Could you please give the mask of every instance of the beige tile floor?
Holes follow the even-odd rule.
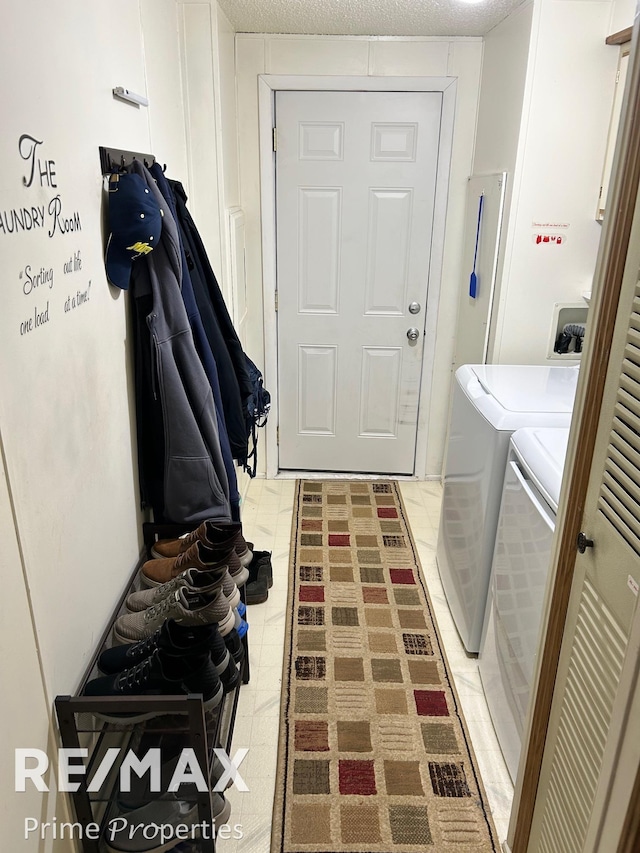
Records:
[[[243,525],[246,538],[254,541],[257,548],[273,552],[274,585],[265,604],[252,606],[248,609],[251,680],[241,691],[234,735],[234,748],[247,747],[249,751],[239,770],[250,791],[241,793],[233,787],[226,793],[232,804],[230,824],[240,826],[243,836],[241,840],[218,840],[218,853],[269,853],[272,809],[275,781],[289,556],[294,480],[256,480],[251,483],[242,510]],[[440,631],[459,695],[500,841],[506,837],[513,790],[494,732],[480,682],[477,660],[466,654],[453,623],[440,580],[435,558],[442,488],[434,482],[401,482],[401,489]]]

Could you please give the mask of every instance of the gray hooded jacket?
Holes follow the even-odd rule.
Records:
[[[152,342],[157,388],[162,405],[165,441],[164,499],[166,515],[172,522],[196,525],[206,519],[230,520],[229,488],[220,445],[213,393],[195,347],[188,318],[181,293],[182,270],[177,226],[152,176],[142,163],[134,160],[133,169],[146,183],[164,214],[160,244],[148,255],[134,264],[136,281],[153,293],[153,312],[146,318]]]

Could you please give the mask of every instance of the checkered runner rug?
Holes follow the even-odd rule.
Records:
[[[424,853],[485,853],[499,848],[467,731],[433,620],[429,599],[397,484],[391,481],[298,481],[294,506],[278,766],[271,853]]]

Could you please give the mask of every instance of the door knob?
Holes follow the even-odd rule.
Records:
[[[594,541],[588,538],[587,537],[584,532],[580,532],[577,537],[576,544],[579,553],[584,554],[587,548],[594,548]]]
[[[414,327],[412,327],[407,330],[407,338],[411,341],[415,341],[419,338],[419,334],[420,334],[418,329]]]

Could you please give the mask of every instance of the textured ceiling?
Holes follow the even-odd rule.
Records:
[[[462,0],[218,0],[221,6],[238,32],[389,36],[482,36],[507,16],[522,0],[482,0],[478,2],[466,2]]]

